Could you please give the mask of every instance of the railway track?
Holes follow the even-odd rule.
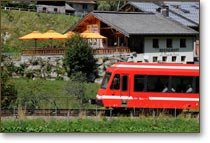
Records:
[[[33,110],[30,109],[26,110],[20,111],[26,115],[24,116],[69,116],[76,117],[81,115],[90,116],[96,116],[100,115],[105,116],[111,116],[115,117],[126,116],[132,116],[137,117],[144,116],[148,117],[149,116],[158,116],[162,115],[167,116],[177,116],[181,114],[183,116],[187,118],[199,118],[199,111],[186,111],[180,112],[180,110],[171,110],[151,109],[134,109],[130,110],[124,109],[119,110],[107,109],[88,109],[84,110],[76,109],[56,109],[58,110],[50,109],[37,109]],[[18,114],[18,110],[4,110],[4,108],[1,112],[1,117],[14,116],[18,117],[19,113]]]

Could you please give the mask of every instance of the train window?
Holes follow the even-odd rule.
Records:
[[[195,91],[195,89],[193,89],[193,84],[194,86],[193,81],[193,77],[191,76],[173,76],[172,79],[171,84],[172,82],[172,87],[174,88],[177,93],[190,93]]]
[[[134,78],[134,91],[139,92],[140,91],[144,91],[145,88],[144,87],[145,83],[144,85],[145,81],[145,76],[139,75],[135,75]]]
[[[111,76],[111,73],[106,73],[103,79],[101,86],[101,88],[106,89],[108,82]]]
[[[167,92],[169,91],[168,86],[169,80],[169,76],[148,76],[147,81],[147,91],[150,92]]]
[[[195,91],[196,93],[200,93],[199,90],[200,86],[199,85],[199,77],[196,77],[195,86]]]
[[[123,75],[122,78],[122,91],[127,91],[128,89],[128,76],[127,75]]]
[[[113,79],[112,82],[110,89],[115,90],[119,90],[120,88],[120,75],[118,74],[116,74]]]

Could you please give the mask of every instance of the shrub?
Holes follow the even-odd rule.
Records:
[[[15,88],[13,83],[11,82],[10,82],[9,78],[12,76],[10,76],[11,71],[9,70],[13,70],[13,64],[5,64],[0,66],[1,70],[0,74],[1,78],[0,82],[1,86],[1,107],[2,109],[9,108],[14,104],[17,98],[17,92]],[[3,57],[2,60],[0,61],[3,61]]]
[[[66,66],[67,66],[68,71],[67,71],[69,76],[70,76],[74,73],[81,72],[85,74],[86,74],[87,79],[88,77],[96,74],[96,61],[93,56],[92,51],[92,49],[88,43],[88,41],[82,38],[78,35],[75,35],[75,36],[68,40],[67,43],[69,47],[66,53],[64,61]]]

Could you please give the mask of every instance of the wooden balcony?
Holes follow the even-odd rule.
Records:
[[[32,48],[34,49],[30,48],[32,49],[27,49],[22,51],[22,55],[29,55],[27,56],[34,55],[64,55],[66,51],[66,48],[38,48],[36,49]],[[119,54],[123,54],[130,53],[130,49],[126,47],[110,47],[108,48],[101,48],[93,49],[92,51],[94,55],[102,55]]]
[[[101,48],[93,49],[93,54],[96,55],[102,55],[117,54],[121,54],[130,53],[130,49],[126,47],[109,47],[107,48]]]
[[[22,51],[22,55],[64,55],[64,54],[66,50],[65,48],[39,48],[35,49],[27,49]]]

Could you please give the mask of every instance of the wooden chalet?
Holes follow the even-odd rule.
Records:
[[[175,22],[169,18],[164,17],[163,15],[146,12],[108,12],[92,11],[77,23],[68,29],[65,33],[69,32],[69,31],[81,33],[88,30],[89,31],[94,32],[106,37],[106,39],[100,39],[99,42],[100,42],[99,47],[93,47],[93,54],[96,55],[107,55],[107,56],[115,54],[127,54],[134,51],[139,59],[136,61],[141,62],[149,61],[147,62],[171,62],[180,63],[193,62],[193,55],[195,52],[195,45],[196,37],[199,33],[192,29],[179,23]],[[48,49],[43,51],[39,51],[39,53],[49,54],[53,55],[57,53],[61,55],[65,53],[65,49],[61,48],[59,51],[52,49],[55,51],[47,51]],[[93,43],[95,42],[94,39],[88,39]]]
[[[177,56],[172,58],[174,62],[179,62],[182,58],[182,62],[192,61],[191,57],[193,53],[193,45],[195,41],[195,37],[197,36],[198,32],[185,26],[171,20],[165,17],[160,14],[156,14],[147,12],[103,12],[95,11],[90,13],[76,24],[68,29],[66,32],[70,31],[82,33],[86,30],[89,30],[93,32],[97,32],[102,35],[106,37],[106,40],[103,40],[103,48],[97,48],[93,49],[93,54],[111,54],[120,53],[120,54],[132,52],[136,52],[137,54],[141,54],[140,57],[139,62],[143,62],[145,56],[149,56],[148,60],[152,62],[164,59],[166,62],[170,62],[169,58],[171,59],[172,53]],[[167,59],[166,55],[170,55],[170,57]],[[183,45],[179,44],[181,39],[182,44]],[[181,52],[183,54],[178,54]]]

